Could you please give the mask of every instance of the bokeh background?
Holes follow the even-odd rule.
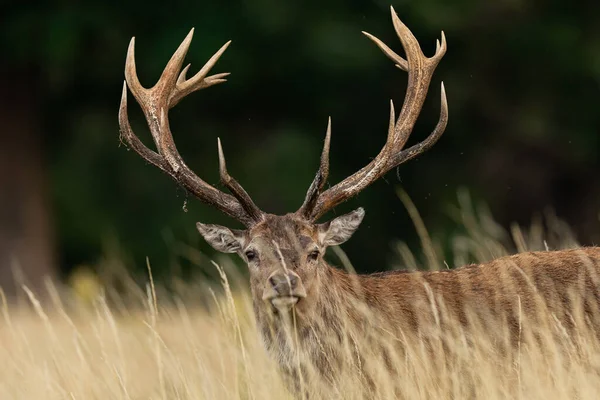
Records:
[[[81,265],[100,269],[112,255],[133,271],[145,271],[147,257],[156,275],[187,274],[214,255],[195,230],[195,221],[238,225],[189,196],[169,178],[120,144],[117,119],[127,45],[135,35],[138,74],[144,86],[153,86],[169,58],[192,26],[196,33],[187,57],[195,72],[227,39],[234,41],[212,72],[232,72],[228,82],[191,95],[169,113],[175,138],[184,159],[203,179],[218,186],[217,136],[223,141],[230,171],[266,212],[281,213],[297,210],[316,170],[328,115],[333,119],[330,184],[334,184],[370,161],[385,142],[390,98],[400,107],[407,79],[360,31],[373,33],[402,55],[390,18],[389,1],[289,1],[271,0],[168,2],[147,1],[66,1],[2,4],[0,45],[0,284],[10,288],[14,271],[23,271],[34,287],[45,273],[62,280]],[[329,215],[340,214],[361,205],[368,211],[362,227],[344,248],[358,271],[385,270],[395,259],[393,242],[398,239],[417,244],[416,231],[396,191],[401,186],[412,198],[432,235],[444,242],[458,227],[449,210],[460,188],[467,188],[473,198],[488,205],[494,218],[505,227],[514,222],[525,224],[549,207],[572,226],[581,244],[599,243],[600,159],[600,1],[532,0],[391,1],[400,16],[418,38],[426,55],[432,55],[441,30],[446,34],[449,50],[436,71],[427,101],[409,145],[423,139],[435,125],[439,111],[439,84],[445,81],[451,118],[444,136],[432,150],[398,169]],[[134,102],[129,110],[136,133],[150,145],[148,131]]]

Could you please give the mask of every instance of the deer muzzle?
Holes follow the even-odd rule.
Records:
[[[263,301],[269,301],[279,312],[288,311],[297,304],[299,300],[306,297],[306,290],[300,277],[292,271],[288,270],[286,271],[277,271],[271,274],[267,280],[263,294]]]

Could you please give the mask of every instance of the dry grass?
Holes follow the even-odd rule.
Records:
[[[0,399],[281,399],[290,398],[273,362],[265,354],[255,327],[248,292],[232,291],[223,273],[223,290],[214,296],[210,310],[195,306],[193,300],[167,300],[157,295],[151,283],[141,293],[143,307],[108,306],[107,296],[99,294],[90,306],[54,295],[50,305],[41,306],[33,293],[24,290],[30,307],[4,307],[0,335]],[[441,351],[433,353],[416,341],[404,341],[411,346],[395,362],[395,373],[391,377],[389,369],[383,368],[375,385],[367,390],[368,398],[451,399],[477,398],[482,399],[518,398],[529,399],[595,399],[600,391],[600,348],[594,333],[582,328],[577,336],[567,335],[557,322],[537,330],[546,351],[539,351],[539,343],[530,339],[531,332],[523,331],[518,346],[500,349],[480,332],[465,332],[450,320],[448,327],[437,332]],[[528,230],[515,228],[509,233],[502,231],[484,210],[474,210],[467,195],[461,194],[459,198],[460,207],[452,211],[463,229],[453,237],[453,265],[473,261],[484,261],[514,251],[505,247],[510,238],[517,250],[568,247],[577,245],[567,227],[549,216],[543,225],[535,222]],[[404,244],[398,243],[399,264],[417,268],[421,261],[444,268],[440,247],[423,229],[419,229],[425,249],[422,256],[410,252]],[[363,387],[355,369],[350,368],[343,380],[335,389],[340,399],[362,398]],[[419,226],[420,221],[408,198],[400,196]],[[361,362],[377,363],[367,358]]]

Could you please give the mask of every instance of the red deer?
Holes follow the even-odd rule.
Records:
[[[443,83],[441,87],[441,111],[437,126],[424,141],[404,149],[422,108],[435,69],[446,52],[446,42],[443,32],[432,57],[426,58],[414,36],[392,9],[393,25],[407,55],[403,58],[374,36],[365,33],[398,68],[408,73],[408,84],[404,102],[397,118],[392,102],[387,141],[378,155],[366,166],[332,187],[324,189],[328,177],[331,129],[328,125],[318,171],[300,208],[295,212],[284,215],[273,215],[261,211],[242,187],[228,172],[222,146],[218,140],[220,181],[232,194],[226,194],[210,185],[191,171],[178,152],[169,126],[168,111],[188,94],[224,82],[227,74],[207,75],[228,46],[229,41],[191,78],[186,77],[190,65],[180,70],[192,38],[192,30],[171,58],[157,84],[149,89],[143,88],[136,75],[133,38],[128,49],[119,118],[122,139],[144,159],[168,174],[179,184],[203,202],[213,206],[243,224],[247,229],[239,230],[211,224],[197,223],[197,229],[206,241],[219,252],[238,254],[248,266],[252,299],[257,323],[267,349],[289,375],[297,381],[312,368],[326,381],[334,381],[348,354],[358,364],[368,363],[358,343],[364,339],[373,353],[377,347],[371,339],[388,335],[389,341],[381,345],[380,359],[385,365],[393,366],[392,356],[384,349],[401,344],[409,332],[426,332],[428,324],[441,325],[446,315],[452,315],[464,325],[471,323],[471,316],[464,310],[471,309],[484,320],[489,313],[504,316],[510,335],[521,329],[520,314],[535,317],[544,309],[568,327],[573,321],[566,308],[579,295],[585,312],[592,316],[598,302],[597,277],[600,248],[584,248],[572,250],[524,253],[479,265],[471,265],[445,271],[417,272],[398,271],[365,275],[351,274],[330,266],[323,258],[327,247],[339,245],[347,241],[360,225],[366,212],[361,208],[326,222],[316,222],[335,206],[356,195],[391,170],[431,148],[444,132],[448,118],[448,108]],[[143,110],[157,151],[147,148],[133,132],[128,120],[127,103],[128,87]]]

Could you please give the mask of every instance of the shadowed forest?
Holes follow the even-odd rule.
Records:
[[[272,214],[296,211],[317,169],[328,117],[332,117],[331,169],[329,184],[334,184],[370,162],[386,141],[390,98],[399,110],[406,89],[406,73],[396,68],[360,31],[373,33],[402,55],[402,49],[390,22],[388,1],[291,1],[257,0],[165,3],[148,1],[18,2],[2,6],[0,84],[0,284],[9,287],[15,269],[23,272],[34,288],[44,273],[63,278],[82,265],[93,267],[115,256],[130,270],[145,272],[147,257],[158,280],[168,275],[198,273],[197,264],[207,263],[214,251],[196,233],[195,221],[239,227],[229,219],[187,195],[172,180],[120,143],[117,116],[124,76],[125,57],[130,39],[135,35],[137,72],[143,85],[150,87],[157,81],[169,58],[192,27],[196,32],[186,59],[194,74],[228,39],[233,41],[211,73],[232,72],[226,83],[192,94],[169,113],[176,143],[187,164],[205,181],[218,186],[217,136],[222,140],[230,172],[245,187],[259,207]],[[362,205],[366,210],[365,222],[345,250],[359,272],[382,271],[397,263],[396,240],[418,245],[418,235],[398,193],[399,188],[407,192],[442,251],[451,251],[461,230],[457,193],[466,187],[476,203],[484,202],[500,225],[508,229],[513,222],[526,226],[548,212],[568,222],[580,244],[599,244],[600,150],[600,3],[555,1],[428,1],[391,3],[415,35],[429,57],[443,29],[449,49],[435,72],[426,103],[408,146],[425,138],[437,123],[441,80],[446,86],[450,119],[444,135],[430,151],[404,165],[334,211],[337,215]],[[150,146],[150,136],[139,108],[130,95],[130,114],[135,133]]]

